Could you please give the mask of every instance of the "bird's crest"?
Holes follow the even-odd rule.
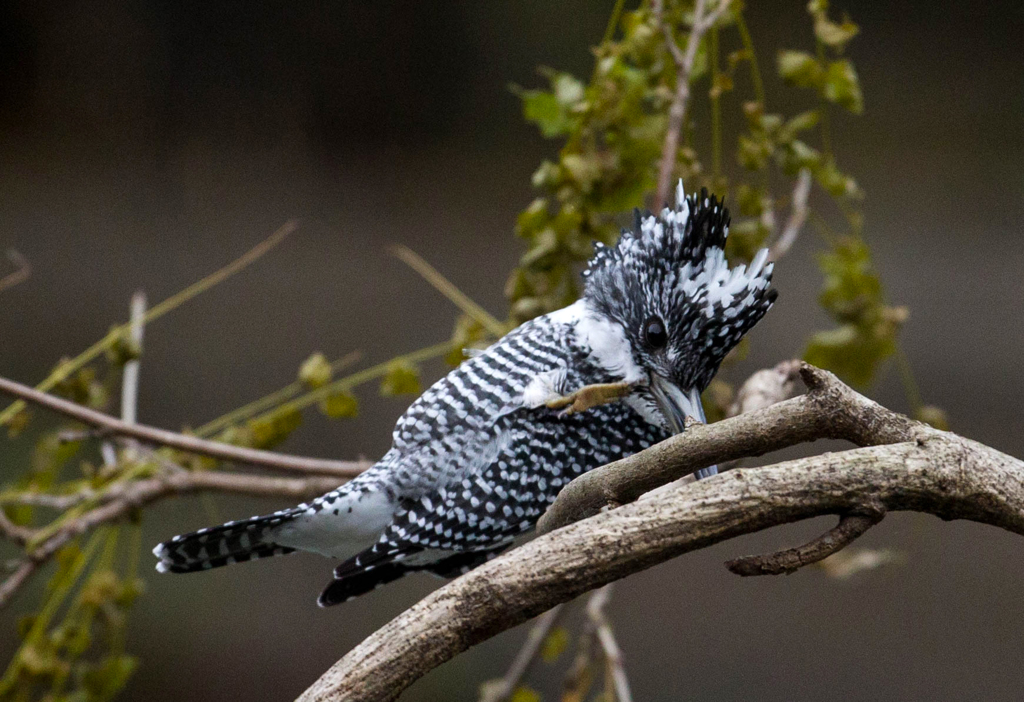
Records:
[[[685,197],[681,181],[676,190],[676,208],[664,208],[659,216],[637,211],[632,229],[624,229],[615,246],[595,245],[595,253],[584,273],[585,295],[594,309],[622,325],[628,335],[654,315],[664,320],[677,353],[689,356],[692,377],[679,380],[705,386],[724,356],[773,304],[777,293],[769,288],[774,264],[767,262],[768,249],[761,250],[750,264],[730,268],[724,253],[730,218],[724,204],[705,190]]]

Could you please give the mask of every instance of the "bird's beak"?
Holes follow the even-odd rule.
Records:
[[[673,434],[678,434],[684,431],[687,417],[691,417],[702,423],[706,422],[699,391],[695,388],[685,391],[681,390],[678,386],[656,374],[651,375],[651,389],[662,413],[665,417]]]

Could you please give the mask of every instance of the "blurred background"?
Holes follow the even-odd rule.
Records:
[[[317,349],[332,359],[358,348],[368,364],[448,338],[457,311],[386,250],[390,243],[408,244],[499,318],[507,313],[502,284],[523,250],[513,234],[515,214],[531,201],[530,173],[557,148],[524,122],[509,84],[539,85],[538,64],[588,74],[613,1],[484,3],[74,2],[0,4],[0,249],[15,247],[34,265],[31,280],[0,295],[0,374],[30,384],[43,378],[61,356],[76,354],[126,318],[130,294],[141,287],[155,303],[234,258],[293,216],[303,225],[286,243],[240,275],[146,328],[139,415],[141,421],[170,429],[197,425],[292,381],[299,363]],[[1024,11],[1019,4],[944,2],[838,3],[863,29],[850,48],[867,98],[864,117],[835,117],[834,148],[840,163],[867,190],[865,234],[892,301],[912,310],[902,338],[926,401],[947,409],[954,431],[1024,457],[1020,399],[1024,394],[1024,281]],[[1024,690],[1024,540],[990,528],[896,513],[867,535],[865,545],[900,550],[903,562],[841,583],[812,570],[784,578],[739,579],[720,565],[726,558],[794,543],[828,526],[824,520],[745,538],[672,561],[622,582],[610,607],[636,699],[1012,700]],[[156,700],[292,699],[353,645],[439,584],[429,577],[412,577],[347,605],[320,611],[314,601],[333,564],[311,556],[295,556],[188,577],[147,577],[148,591],[133,611],[128,647],[143,660],[123,698]],[[806,235],[776,272],[780,303],[752,334],[753,352],[731,378],[800,353],[808,334],[829,324],[817,305],[816,240]],[[407,399],[377,399],[370,388],[358,420],[329,421],[312,414],[281,450],[337,458],[381,455]],[[502,674],[522,639],[522,630],[501,635],[430,674],[402,698],[412,701],[474,699],[480,682]],[[196,498],[167,501],[146,513],[146,546],[211,522],[276,509],[283,504],[217,497],[213,509]],[[751,3],[748,17],[761,60],[814,42],[803,1]],[[16,619],[39,596],[40,581],[0,616],[0,657],[7,660],[16,643]],[[0,480],[20,472],[31,441],[0,444]],[[893,368],[868,393],[898,409],[907,408]],[[533,687],[556,690],[556,672],[541,667]]]

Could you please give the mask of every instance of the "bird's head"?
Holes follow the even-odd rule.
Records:
[[[647,376],[652,394],[671,428],[681,432],[686,415],[703,420],[700,397],[725,356],[771,307],[778,293],[769,287],[774,264],[767,262],[768,249],[762,249],[750,264],[730,268],[723,254],[730,218],[722,203],[705,191],[686,197],[679,183],[676,208],[665,208],[659,216],[636,213],[633,229],[624,230],[616,246],[598,245],[585,273],[585,305],[604,327],[615,331],[606,337],[618,339],[620,357],[630,356],[633,371]]]

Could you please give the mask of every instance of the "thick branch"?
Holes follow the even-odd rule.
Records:
[[[1024,534],[1024,463],[975,442],[941,432],[931,432],[919,439],[790,461],[769,467],[737,469],[720,477],[679,486],[649,498],[602,513],[540,537],[442,587],[380,629],[338,662],[300,698],[303,702],[324,701],[394,700],[413,680],[467,648],[582,593],[687,552],[761,529],[826,514],[858,513],[873,510],[912,510],[935,514],[944,519],[969,519]],[[906,419],[896,432],[913,433],[915,425]],[[874,435],[885,433],[877,426]]]
[[[365,470],[371,463],[364,461],[343,461],[293,456],[236,446],[138,424],[129,424],[110,416],[4,378],[0,378],[0,391],[100,429],[107,433],[133,438],[146,443],[160,445],[186,452],[200,454],[223,460],[264,467],[277,470],[351,478]]]
[[[584,474],[567,485],[538,523],[538,532],[545,533],[596,513],[609,504],[625,504],[636,500],[640,495],[705,467],[743,457],[756,456],[797,444],[824,438],[844,439],[861,446],[896,442],[931,435],[934,430],[891,411],[854,392],[830,373],[804,364],[800,371],[809,392],[805,395],[709,425],[697,425],[651,448]]]

